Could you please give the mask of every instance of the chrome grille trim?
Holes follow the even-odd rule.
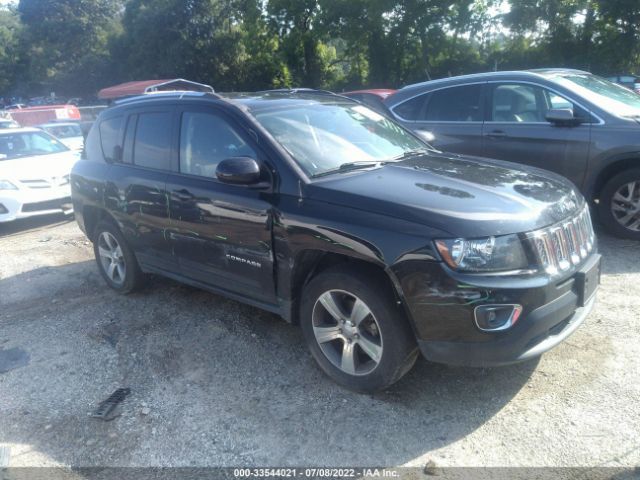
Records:
[[[555,225],[538,230],[529,234],[534,251],[541,269],[552,276],[566,272],[580,264],[593,250],[595,242],[595,236],[591,221],[588,205],[583,208],[575,217]]]

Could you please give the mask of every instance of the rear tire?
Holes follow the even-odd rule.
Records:
[[[401,309],[396,303],[389,285],[377,275],[337,265],[315,276],[304,289],[301,307],[301,325],[305,338],[313,356],[323,371],[338,384],[358,392],[371,392],[384,389],[396,382],[411,369],[416,360],[418,353],[414,335]]]
[[[103,221],[96,226],[94,237],[94,253],[99,271],[109,287],[121,294],[127,294],[133,291],[141,285],[143,278],[143,274],[140,269],[135,256],[117,226],[110,222]]]
[[[619,237],[635,240],[640,240],[640,169],[635,168],[623,171],[609,179],[601,191],[598,211],[600,220],[608,232]]]

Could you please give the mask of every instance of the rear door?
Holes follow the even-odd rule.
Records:
[[[462,154],[480,155],[482,150],[482,125],[484,104],[483,99],[483,82],[464,85],[447,87],[425,93],[401,103],[393,108],[394,115],[401,120],[404,125],[415,131],[435,147],[444,151]]]
[[[590,131],[591,115],[585,109],[558,93],[540,85],[530,83],[505,81],[501,82],[489,83],[486,101],[487,116],[483,129],[483,156],[521,163],[553,171],[571,179],[578,187],[582,185],[587,166],[590,147]],[[546,113],[550,108],[559,109],[572,109],[575,116],[583,119],[583,124],[571,126],[563,126],[552,124],[545,119]]]
[[[112,122],[102,122],[100,129],[104,153],[113,163],[110,169],[110,178],[105,193],[105,204],[123,226],[122,232],[142,266],[174,271],[177,266],[165,234],[169,224],[169,207],[165,188],[172,157],[175,153],[171,142],[173,125],[174,106],[145,108],[143,112],[134,110]],[[115,142],[104,141],[108,138],[122,139]]]
[[[255,137],[220,108],[213,106],[179,108],[178,115],[178,135],[179,153],[177,162],[167,181],[172,224],[169,239],[183,275],[208,285],[263,302],[271,303],[275,301],[274,263],[271,232],[272,220],[272,192],[239,185],[224,184],[218,181],[215,174],[218,163],[228,157],[245,156],[266,163],[267,159],[255,142]]]

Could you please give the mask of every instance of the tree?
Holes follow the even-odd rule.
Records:
[[[0,73],[0,97],[2,92],[7,92],[16,86],[20,71],[20,63],[21,59],[20,50],[20,45],[21,27],[18,14],[13,8],[0,8]]]
[[[119,8],[119,2],[111,0],[21,0],[18,9],[24,29],[23,39],[25,54],[29,59],[29,78],[32,82],[32,89],[50,90],[57,89],[80,93],[89,93],[87,88],[92,88],[102,75],[102,68],[109,60],[107,46]]]

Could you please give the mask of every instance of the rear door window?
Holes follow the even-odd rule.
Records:
[[[133,145],[133,163],[138,166],[164,170],[170,170],[171,148],[171,136],[172,116],[172,112],[151,112],[138,114]]]
[[[472,122],[482,121],[481,97],[482,95],[482,84],[475,84],[446,88],[432,92],[426,108],[424,120],[429,121]]]

